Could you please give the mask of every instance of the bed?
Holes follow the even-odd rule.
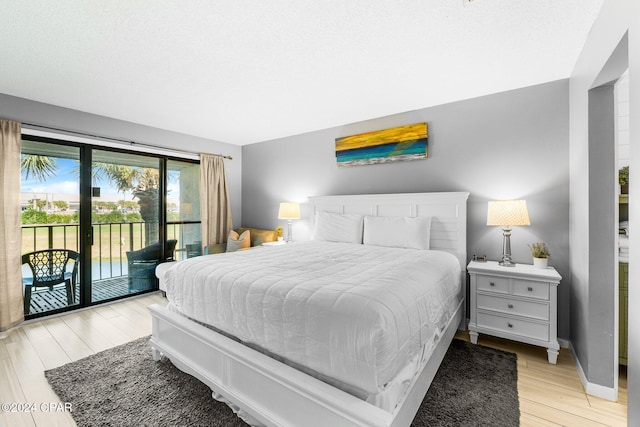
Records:
[[[464,327],[464,292],[466,256],[466,193],[421,193],[405,194],[311,197],[307,205],[309,224],[316,224],[316,240],[186,260],[167,270],[162,280],[171,304],[166,307],[150,306],[153,322],[151,344],[154,360],[166,355],[180,369],[200,379],[212,389],[214,398],[225,402],[249,424],[259,426],[409,426],[458,326]],[[399,238],[369,231],[399,218],[426,227],[426,249],[419,240],[404,248],[378,246],[376,239]],[[317,226],[331,216],[338,218],[364,218],[364,245],[348,241],[349,227],[332,226],[324,230]],[[433,274],[433,287],[419,286]]]

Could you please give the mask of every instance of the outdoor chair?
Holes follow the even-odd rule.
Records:
[[[202,254],[202,242],[200,241],[195,241],[191,244],[186,244],[185,246],[186,254],[187,258],[190,258],[203,255]]]
[[[33,288],[47,288],[52,292],[54,286],[65,283],[67,302],[69,306],[73,305],[75,301],[75,291],[78,267],[79,254],[75,251],[64,249],[48,249],[33,252],[22,255],[22,264],[28,264],[32,272],[32,277],[23,277],[24,293],[24,312],[27,316],[30,312],[30,307],[32,292]],[[72,271],[68,271],[70,261],[74,261]]]
[[[129,291],[134,292],[151,289],[158,286],[158,280],[155,274],[155,268],[160,263],[174,260],[174,251],[178,240],[166,240],[164,247],[164,259],[162,256],[162,245],[158,242],[138,250],[126,252],[128,264],[128,273]]]

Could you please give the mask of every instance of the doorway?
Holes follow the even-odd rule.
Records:
[[[199,162],[165,156],[133,152],[32,136],[23,136],[22,149],[21,207],[22,211],[22,254],[58,250],[78,255],[68,262],[67,274],[73,285],[71,291],[64,282],[33,289],[28,302],[25,294],[25,316],[29,319],[113,300],[159,289],[154,267],[160,263],[198,252],[194,248],[200,242],[199,189]],[[33,273],[29,265],[23,265],[23,282],[33,281]],[[167,218],[173,220],[168,227]],[[51,260],[44,265],[54,265]],[[167,181],[172,183],[168,190]]]
[[[79,175],[80,155],[80,148],[76,146],[64,145],[57,146],[36,140],[23,140],[21,156],[21,208],[22,234],[21,255],[36,254],[31,262],[22,264],[22,274],[25,287],[24,306],[25,316],[30,317],[41,313],[54,312],[66,307],[79,305],[83,291],[78,282],[79,274],[77,258],[68,260],[66,267],[69,272],[73,272],[72,282],[75,289],[69,290],[63,282],[46,287],[38,285],[39,272],[47,268],[52,261],[46,251],[54,249],[68,251],[60,254],[78,254],[80,250],[80,179]]]
[[[614,92],[615,84],[628,68],[628,35],[624,35],[620,42],[602,69],[588,92],[589,173],[589,321],[594,338],[589,341],[589,363],[585,372],[588,382],[602,387],[598,395],[617,401],[619,384],[619,357],[620,327],[619,285],[620,275],[619,250],[620,242],[620,193],[616,135],[616,101]]]

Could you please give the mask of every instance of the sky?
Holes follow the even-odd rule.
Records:
[[[21,193],[27,193],[39,195],[42,199],[44,194],[49,194],[50,199],[52,194],[79,195],[78,161],[72,159],[56,158],[57,170],[54,176],[48,178],[43,182],[30,177],[29,180],[25,180],[24,173],[21,177]],[[92,185],[101,187],[101,198],[105,198],[122,200],[123,196],[122,193],[117,192],[115,187],[106,179],[102,179]],[[179,185],[176,179],[171,179],[171,175],[168,184],[169,196],[169,202],[179,200]],[[133,195],[129,191],[125,196],[125,200],[133,200]]]

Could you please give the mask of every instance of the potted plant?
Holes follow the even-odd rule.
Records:
[[[275,230],[277,233],[277,239],[278,241],[282,241],[283,239],[283,230],[282,226],[277,226]]]
[[[628,194],[629,176],[629,166],[625,166],[620,169],[619,170],[619,183],[621,187],[621,194]]]
[[[547,268],[549,255],[549,250],[545,243],[541,242],[536,242],[529,246],[533,260],[534,267],[539,268]]]

